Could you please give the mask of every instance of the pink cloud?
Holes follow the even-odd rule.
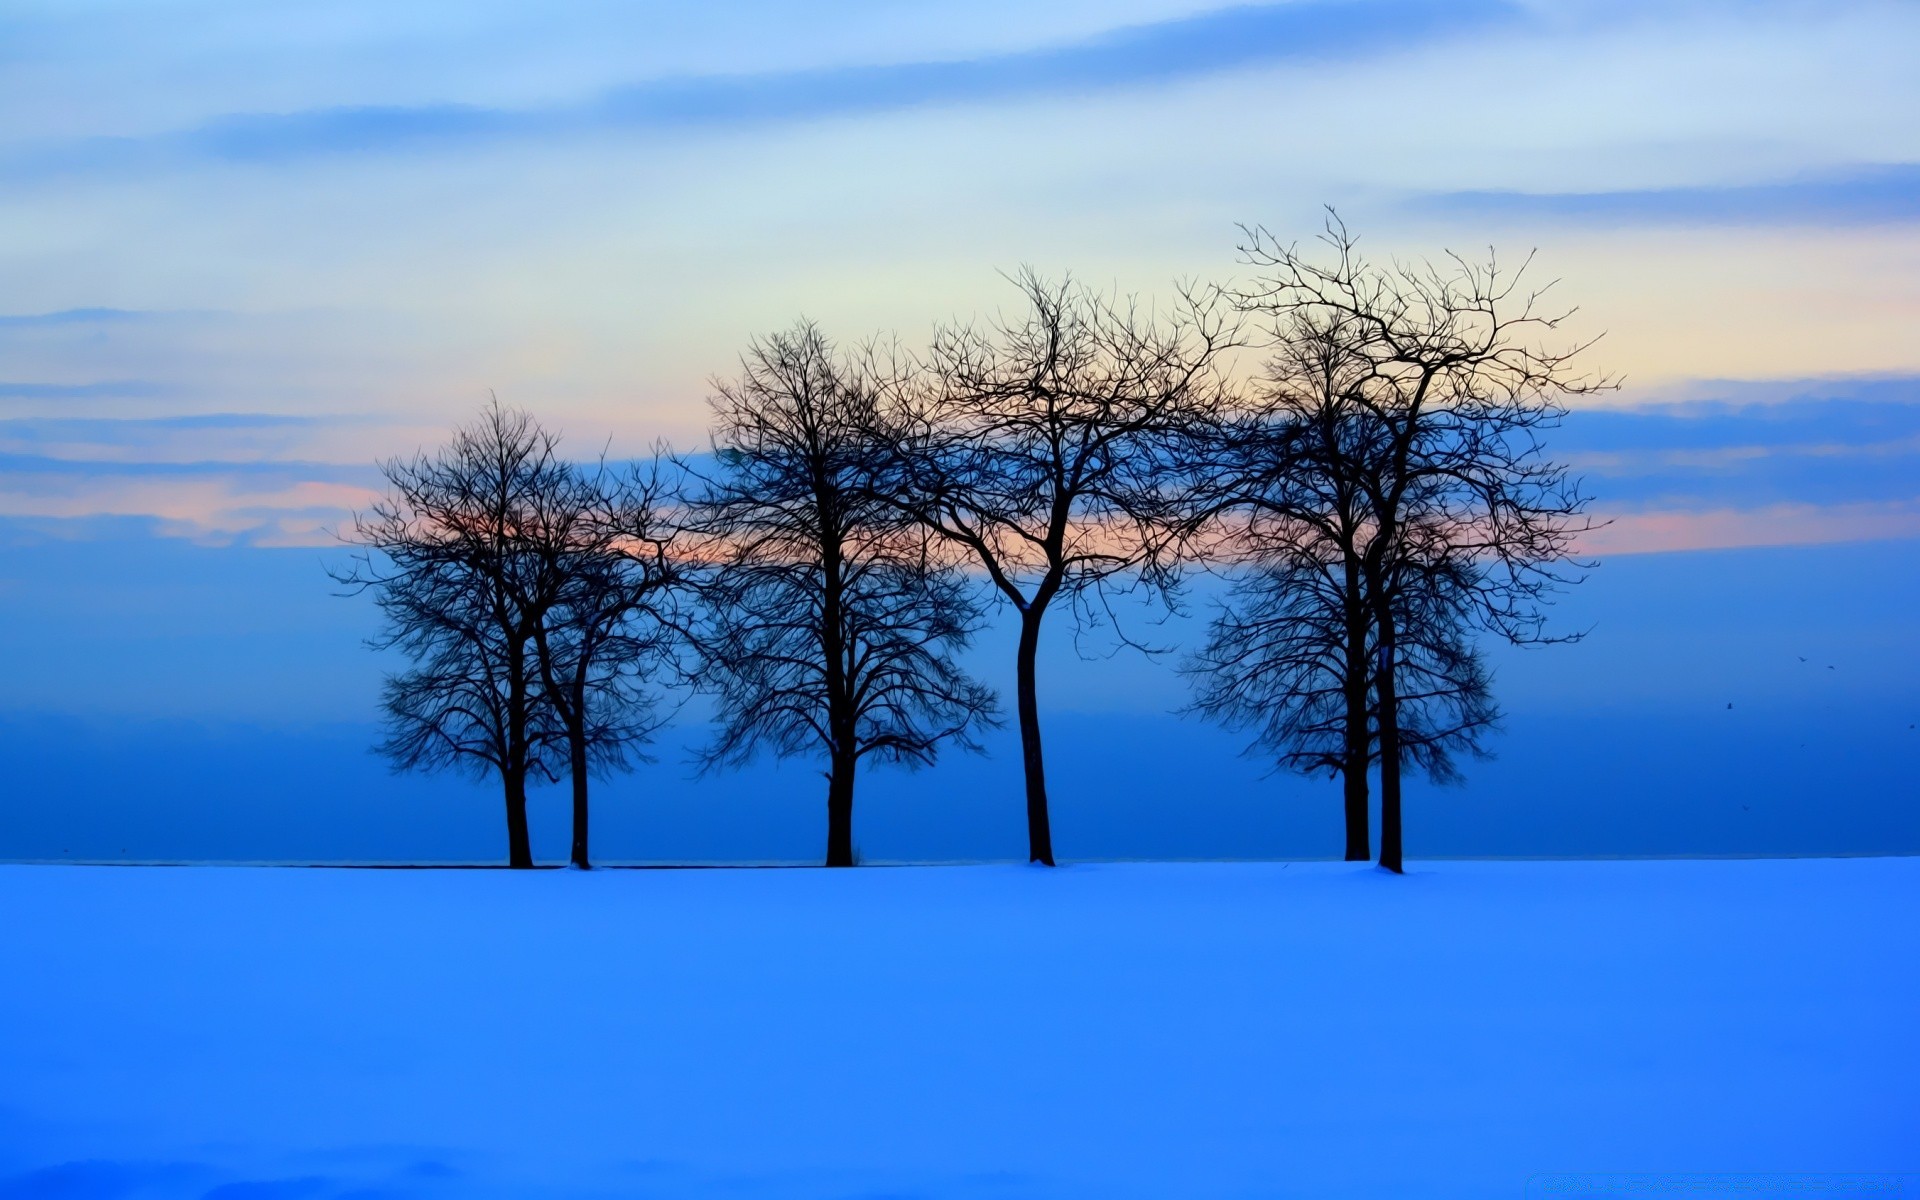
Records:
[[[1920,537],[1920,501],[1898,501],[1830,506],[1782,504],[1760,508],[1638,512],[1598,514],[1610,523],[1581,539],[1580,551],[1594,556],[1739,547],[1813,544],[1912,537]]]
[[[36,518],[144,517],[156,520],[161,534],[219,544],[244,536],[261,545],[333,545],[330,529],[344,523],[354,509],[367,507],[378,495],[366,488],[344,483],[308,481],[263,486],[230,477],[213,476],[187,480],[89,480],[77,488],[24,490],[0,487],[0,516]]]
[[[223,544],[243,537],[260,546],[334,545],[333,531],[347,523],[353,511],[366,508],[379,494],[361,485],[329,481],[262,482],[212,473],[193,479],[92,479],[67,481],[67,486],[0,487],[0,516],[34,518],[140,517],[153,519],[162,535]],[[1920,537],[1920,499],[1845,505],[1778,504],[1762,508],[1599,512],[1608,524],[1580,539],[1579,552],[1599,556],[1754,546],[1791,545]]]

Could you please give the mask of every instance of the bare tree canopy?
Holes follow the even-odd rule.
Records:
[[[1185,508],[1168,487],[1170,448],[1219,405],[1224,391],[1221,357],[1236,341],[1233,314],[1215,301],[1188,294],[1166,315],[1101,296],[1069,280],[1053,283],[1025,271],[1014,280],[1027,306],[1021,317],[939,330],[918,380],[891,391],[883,426],[895,452],[890,496],[927,529],[970,555],[1020,619],[1016,672],[1031,861],[1053,864],[1036,684],[1036,652],[1045,615],[1063,598],[1084,623],[1108,606],[1108,585],[1165,590],[1173,577]]]
[[[555,730],[538,698],[533,636],[556,598],[551,581],[522,545],[526,523],[561,470],[554,439],[527,415],[492,404],[438,453],[382,463],[390,493],[356,518],[351,539],[362,548],[349,567],[334,576],[352,591],[372,591],[386,627],[371,643],[378,649],[397,649],[415,662],[414,668],[388,678],[384,686],[388,734],[380,749],[401,769],[465,768],[479,774],[497,774],[503,785],[511,867],[532,867],[525,792],[530,772],[550,772]]]
[[[1188,710],[1252,735],[1251,749],[1271,756],[1282,769],[1308,775],[1324,773],[1342,778],[1347,860],[1370,859],[1367,771],[1378,761],[1373,684],[1374,640],[1364,592],[1349,586],[1349,572],[1337,564],[1303,562],[1304,556],[1264,547],[1248,551],[1258,564],[1239,571],[1208,628],[1206,643],[1182,664],[1196,691]],[[1398,663],[1401,751],[1437,783],[1458,782],[1457,755],[1484,756],[1483,737],[1498,724],[1485,665],[1453,614],[1401,613]]]
[[[1307,774],[1325,771],[1342,779],[1347,860],[1370,859],[1368,768],[1377,760],[1373,682],[1377,643],[1363,560],[1373,530],[1365,493],[1350,464],[1364,461],[1380,430],[1356,395],[1370,374],[1370,364],[1349,345],[1344,323],[1296,313],[1269,346],[1270,356],[1244,407],[1191,445],[1185,458],[1197,515],[1212,523],[1205,554],[1234,579],[1202,647],[1183,664],[1196,689],[1190,710],[1255,735],[1251,748],[1272,755],[1282,768]],[[1482,754],[1480,738],[1496,721],[1481,660],[1456,626],[1462,613],[1429,603],[1416,609],[1403,602],[1399,619],[1402,674],[1419,678],[1401,689],[1403,744],[1433,779],[1454,781],[1453,753]]]
[[[1491,252],[1483,262],[1448,254],[1442,263],[1373,265],[1335,217],[1323,235],[1324,263],[1258,229],[1247,230],[1242,256],[1263,275],[1232,295],[1241,310],[1263,321],[1286,374],[1314,380],[1306,407],[1280,389],[1281,409],[1296,409],[1292,437],[1282,457],[1283,518],[1342,530],[1341,554],[1357,559],[1360,591],[1369,614],[1382,804],[1381,864],[1397,871],[1402,863],[1400,776],[1404,757],[1444,766],[1431,740],[1455,721],[1477,730],[1492,713],[1465,629],[1479,626],[1513,642],[1546,642],[1546,608],[1556,590],[1581,578],[1574,540],[1591,527],[1577,480],[1545,454],[1543,438],[1564,416],[1566,400],[1613,386],[1606,377],[1579,373],[1573,361],[1587,346],[1541,347],[1571,313],[1546,307],[1545,288],[1526,290],[1526,263],[1507,271]],[[1435,727],[1412,716],[1418,704],[1453,703],[1454,718]]]
[[[708,765],[738,764],[763,747],[781,755],[823,754],[828,760],[828,866],[853,865],[852,821],[855,775],[862,760],[930,764],[943,741],[977,749],[973,733],[996,720],[993,694],[961,672],[952,659],[974,632],[980,614],[965,580],[903,508],[877,495],[884,449],[874,436],[881,383],[862,363],[837,354],[815,326],[806,323],[751,344],[738,379],[718,382],[712,402],[717,472],[702,477],[694,508],[712,567],[703,592],[709,610],[698,640],[705,684],[715,698],[720,729],[705,758]]]

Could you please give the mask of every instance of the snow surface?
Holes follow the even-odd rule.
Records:
[[[796,870],[537,872],[0,866],[0,1197],[797,1197],[1522,1197],[1539,1172],[1899,1172],[1920,1163],[1920,858],[1762,861],[1423,863],[1406,879],[1341,864],[1159,864]]]

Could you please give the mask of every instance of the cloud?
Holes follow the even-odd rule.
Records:
[[[19,436],[70,437],[111,432],[274,428],[307,426],[334,419],[282,414],[248,413],[212,413],[143,418],[28,418],[0,419],[0,430]]]
[[[377,498],[377,475],[371,468],[305,463],[194,463],[70,461],[15,455],[0,458],[0,518],[76,525],[83,535],[121,529],[115,519],[149,519],[156,534],[218,544],[240,541],[260,545],[334,545],[332,530],[346,524],[354,510],[365,508]]]
[[[1550,443],[1551,452],[1585,478],[1588,490],[1605,503],[1643,508],[1707,508],[1805,504],[1850,505],[1907,501],[1920,495],[1920,376],[1851,381],[1823,380],[1745,385],[1720,383],[1701,393],[1715,398],[1635,409],[1576,411]]]
[[[51,460],[63,462],[176,464],[298,459],[309,456],[317,433],[324,428],[357,424],[353,419],[250,413],[227,413],[146,418],[24,417],[0,419],[0,459],[12,454],[27,460],[27,470]]]
[[[1633,409],[1575,411],[1549,443],[1550,451],[1581,474],[1598,515],[1611,523],[1582,540],[1583,552],[1602,555],[1920,537],[1920,376],[1865,378],[1696,383],[1684,389],[1692,399]]]
[[[1872,225],[1920,221],[1920,163],[1857,166],[1848,170],[1766,183],[1673,187],[1594,192],[1541,193],[1493,190],[1448,192],[1419,199],[1414,207],[1428,211],[1481,218],[1541,218],[1591,225],[1664,224],[1691,225]]]
[[[1297,3],[1239,6],[1117,30],[1064,45],[962,59],[655,79],[607,91],[579,104],[519,109],[455,103],[324,108],[275,114],[233,114],[181,132],[156,136],[79,139],[15,152],[0,170],[15,177],[159,164],[178,158],[262,163],[346,153],[416,151],[476,143],[604,130],[676,129],[791,122],[936,105],[972,104],[1147,86],[1282,62],[1351,59],[1521,21],[1524,10],[1506,0],[1307,0]]]
[[[1596,512],[1611,523],[1581,538],[1580,552],[1597,556],[1710,549],[1819,544],[1920,537],[1920,501],[1840,505],[1781,504],[1752,508],[1723,507],[1689,510],[1656,510],[1629,512]]]
[[[118,323],[141,320],[153,315],[143,311],[101,307],[87,307],[35,314],[0,314],[0,329],[9,328],[63,326]]]
[[[209,473],[269,480],[316,478],[331,481],[354,481],[373,478],[377,469],[370,464],[340,464],[286,459],[274,460],[250,458],[222,459],[203,450],[198,458],[183,459],[109,458],[65,458],[33,453],[0,453],[0,472],[12,479],[37,478],[36,487],[56,487],[62,481],[113,478],[189,478]]]
[[[112,380],[75,384],[32,382],[0,382],[0,399],[81,399],[151,397],[168,394],[172,390],[166,384],[147,380]]]
[[[1920,497],[1920,375],[1868,378],[1694,383],[1658,403],[1632,408],[1576,410],[1546,442],[1552,457],[1569,464],[1616,527],[1594,544],[1612,553],[1686,546],[1767,544],[1770,536],[1793,542],[1901,536]],[[383,483],[366,447],[370,440],[394,443],[393,430],[374,417],[321,417],[239,412],[138,418],[32,417],[0,419],[0,517],[72,523],[150,517],[161,534],[203,540],[248,540],[284,544],[327,543],[328,532],[374,499]],[[420,445],[437,442],[440,432],[427,430]]]

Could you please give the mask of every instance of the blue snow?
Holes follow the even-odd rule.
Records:
[[[1863,1172],[1912,1170],[1920,1140],[1920,858],[1788,860],[1420,863],[1405,879],[1342,863],[1186,864],[572,872],[0,866],[0,1196],[338,1200],[378,1197],[1103,1197],[1518,1197],[1549,1172]]]

